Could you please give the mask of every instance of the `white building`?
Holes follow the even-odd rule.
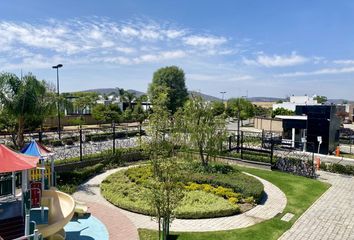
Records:
[[[318,101],[313,99],[317,96],[315,95],[311,97],[307,96],[291,96],[289,102],[285,102],[281,103],[273,104],[273,111],[279,108],[283,108],[289,110],[294,111],[296,110],[296,106],[309,105],[321,105],[317,102]]]

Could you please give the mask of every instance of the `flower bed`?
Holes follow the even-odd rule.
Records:
[[[185,195],[175,210],[176,217],[192,219],[201,218],[208,218],[235,215],[250,209],[258,202],[262,195],[263,191],[263,185],[258,180],[239,171],[231,167],[227,167],[226,170],[216,166],[215,171],[203,172],[199,172],[194,169],[187,168],[182,171],[180,182]],[[152,176],[152,169],[148,166],[139,166],[113,174],[103,181],[101,185],[101,190],[104,197],[113,204],[121,208],[131,211],[148,215],[152,215],[152,209],[149,203],[148,197],[150,193],[149,184],[149,180]]]

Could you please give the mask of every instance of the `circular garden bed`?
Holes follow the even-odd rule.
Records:
[[[192,167],[188,167],[182,170],[180,182],[182,188],[184,192],[184,196],[175,210],[175,214],[177,218],[195,219],[202,218],[209,218],[227,216],[238,214],[247,211],[255,206],[259,201],[263,193],[263,184],[254,177],[247,175],[228,165],[210,165],[208,169],[200,171],[200,169]],[[130,211],[152,216],[152,208],[149,204],[147,197],[151,191],[148,183],[153,174],[150,166],[145,165],[132,168],[112,174],[102,182],[101,187],[102,195],[111,203],[119,207]]]

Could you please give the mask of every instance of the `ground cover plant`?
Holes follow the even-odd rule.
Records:
[[[223,240],[235,239],[240,240],[265,240],[278,239],[284,232],[290,228],[293,224],[314,202],[317,199],[329,188],[328,184],[312,179],[275,171],[271,171],[249,168],[243,168],[237,167],[238,170],[244,171],[257,176],[269,181],[281,189],[285,194],[287,198],[287,205],[283,213],[271,219],[247,228],[234,230],[199,233],[172,233],[170,238],[181,240],[200,240],[204,239]],[[143,229],[139,229],[139,235],[141,240],[151,240],[156,239],[156,232],[154,231]],[[283,215],[288,212],[292,213],[296,216],[289,222],[285,222],[280,220]]]
[[[179,181],[184,192],[184,196],[175,210],[175,214],[177,218],[207,218],[234,215],[248,210],[254,206],[262,196],[263,186],[258,180],[241,172],[227,165],[215,164],[210,164],[208,168],[200,167],[200,163],[190,164],[185,165]],[[109,201],[117,206],[131,211],[153,216],[153,211],[147,202],[147,197],[150,192],[151,179],[153,175],[151,166],[147,165],[132,168],[115,173],[102,182],[101,189],[103,196]]]

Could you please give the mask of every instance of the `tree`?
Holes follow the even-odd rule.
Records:
[[[161,68],[154,73],[153,76],[152,82],[149,86],[148,91],[149,96],[152,101],[158,97],[162,86],[167,89],[167,101],[166,99],[167,109],[172,113],[176,113],[177,109],[182,107],[186,101],[188,97],[188,93],[185,84],[185,75],[182,69],[174,66],[167,67]]]
[[[153,103],[154,107],[154,111],[149,117],[149,125],[148,129],[150,138],[146,145],[146,150],[149,154],[150,158],[150,164],[153,171],[153,180],[149,182],[150,186],[150,193],[148,196],[149,202],[153,210],[158,223],[158,239],[166,240],[169,235],[169,226],[174,217],[174,210],[184,195],[180,182],[180,165],[178,160],[174,157],[176,148],[178,141],[173,117],[166,108],[167,92],[160,92],[160,95],[156,97]]]
[[[254,116],[261,117],[270,117],[271,115],[271,110],[273,109],[269,108],[266,108],[261,106],[255,105],[254,106]]]
[[[128,104],[128,108],[132,110],[132,102],[136,99],[136,95],[134,93],[130,92],[127,91],[122,88],[121,88],[117,91],[119,91],[119,95],[121,100],[121,102],[125,103],[124,102]]]
[[[254,105],[248,100],[244,98],[232,98],[227,101],[227,106],[226,111],[229,117],[235,117],[242,121],[250,118],[254,116]]]
[[[319,104],[323,104],[324,103],[328,101],[326,100],[328,100],[326,96],[318,96],[314,97],[314,99],[315,101],[316,99]]]
[[[282,108],[279,108],[275,109],[272,113],[272,118],[273,118],[277,115],[294,115],[294,111],[286,109],[281,107]]]
[[[93,106],[96,105],[96,101],[98,100],[98,94],[93,92],[77,92],[73,94],[75,98],[73,104],[78,110],[79,114],[81,114],[82,115],[85,109],[92,109]]]
[[[222,141],[226,138],[225,121],[223,117],[214,115],[211,105],[203,101],[200,96],[192,96],[192,98],[186,102],[183,112],[180,115],[180,119],[179,123],[180,128],[180,132],[185,132],[186,134],[185,138],[189,139],[190,143],[187,143],[188,147],[191,145],[197,149],[199,154],[202,165],[205,167],[207,166],[211,158],[216,156],[221,151]]]
[[[102,104],[98,104],[92,108],[92,114],[93,118],[102,123],[111,123],[114,121],[115,123],[119,123],[121,119],[121,113],[122,115],[120,108],[116,105],[112,104],[105,106],[107,105]]]
[[[225,113],[225,104],[221,101],[215,101],[211,103],[211,108],[214,116],[218,116]]]
[[[53,107],[55,102],[53,98],[54,94],[50,94],[44,81],[38,81],[36,77],[30,73],[24,76],[23,79],[19,79],[16,75],[9,73],[2,73],[0,76],[0,101],[2,105],[2,111],[13,119],[16,119],[16,125],[14,131],[16,131],[16,141],[14,141],[16,146],[21,147],[24,145],[24,133],[26,125],[31,128],[34,128],[40,126]]]

